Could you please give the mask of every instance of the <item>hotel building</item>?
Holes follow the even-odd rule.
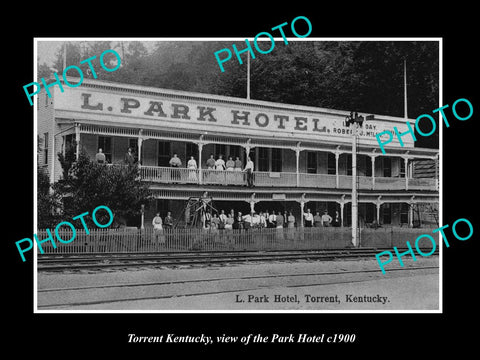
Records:
[[[61,166],[56,155],[74,142],[78,152],[82,146],[93,160],[101,147],[109,163],[123,163],[128,147],[132,148],[139,162],[142,181],[147,181],[156,198],[155,203],[147,206],[145,216],[145,226],[150,226],[155,212],[160,210],[162,218],[168,210],[178,217],[190,197],[197,197],[207,192],[213,199],[215,207],[228,213],[231,209],[245,213],[251,211],[292,211],[300,227],[303,213],[327,210],[332,217],[338,210],[342,226],[351,226],[352,159],[352,129],[344,124],[349,111],[344,111],[239,98],[85,79],[79,87],[71,88],[65,85],[62,93],[57,85],[50,89],[54,96],[48,97],[43,89],[36,99],[38,137],[40,142],[39,165],[48,172],[51,182],[57,181],[61,175]],[[402,132],[407,131],[406,120],[414,124],[414,120],[375,114],[361,114],[374,116],[373,120],[365,120],[357,135],[357,180],[360,226],[376,222],[385,226],[416,226],[419,218],[422,223],[435,225],[435,212],[438,208],[438,149],[417,148],[410,136],[403,136],[403,148],[396,138],[386,146],[386,154],[382,154],[375,135],[385,130],[393,131],[394,125]],[[254,162],[254,188],[246,187],[243,172],[208,170],[206,162],[212,153],[216,160],[220,154],[226,162],[230,156],[240,159],[244,169],[247,153]],[[173,170],[168,164],[174,152],[182,162],[181,168]],[[186,164],[192,155],[198,165],[198,169],[187,169]],[[415,170],[426,167],[434,170],[419,172]]]

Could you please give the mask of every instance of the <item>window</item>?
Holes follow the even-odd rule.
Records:
[[[383,204],[382,205],[382,214],[383,224],[391,224],[391,206],[389,203],[385,203]]]
[[[45,134],[44,132],[43,145],[43,153],[44,157],[43,159],[44,164],[48,164],[48,159],[49,141],[49,135],[47,131]]]
[[[346,162],[347,170],[346,168],[347,175],[351,176],[352,174],[352,156],[351,154],[347,154]]]
[[[127,153],[129,147],[130,149],[131,147],[135,161],[137,161],[139,160],[138,147],[138,140],[135,138],[132,138],[128,139],[128,146],[126,150],[125,148],[125,153]]]
[[[269,171],[269,149],[260,147],[258,149],[258,165],[257,167],[258,171]]]
[[[391,169],[391,158],[388,157],[384,157],[383,160],[383,169],[384,177],[391,177],[392,174]]]
[[[108,163],[112,163],[112,139],[111,137],[99,136],[98,139],[98,144],[97,149],[101,148],[104,154],[105,154],[106,162]]]
[[[187,163],[189,159],[190,161],[190,156],[194,156],[195,159],[198,163],[199,158],[198,147],[198,145],[194,143],[187,142],[186,144],[185,151],[186,157],[186,161]]]
[[[408,215],[409,205],[405,203],[401,203],[400,206],[400,223],[403,224],[407,224],[408,222]]]
[[[366,162],[365,163],[365,176],[370,177],[372,176],[372,164],[371,157],[367,156],[365,158]]]
[[[281,172],[282,170],[282,149],[276,148],[272,148],[271,150],[272,158],[272,162],[271,171],[274,172]]]
[[[365,222],[370,223],[372,223],[376,217],[376,207],[374,204],[370,203],[366,203],[365,206]]]
[[[330,152],[328,153],[327,162],[327,174],[334,175],[336,174],[336,161],[335,154]]]
[[[65,135],[64,139],[63,150],[64,155],[66,155],[69,150],[73,149],[73,152],[76,153],[76,148],[75,135],[73,134],[68,134],[70,135]]]
[[[170,142],[160,141],[158,143],[158,166],[167,167],[169,166],[169,163],[171,156]]]
[[[402,159],[400,159],[400,172],[399,176],[402,177],[406,177],[405,165],[405,161]]]
[[[317,153],[315,152],[307,152],[307,173],[311,173],[313,174],[317,173]]]

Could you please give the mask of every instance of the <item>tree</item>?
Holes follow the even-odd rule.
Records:
[[[62,213],[63,217],[70,218],[85,212],[90,212],[95,208],[101,205],[109,207],[114,214],[116,220],[125,219],[127,224],[134,224],[140,214],[141,204],[148,204],[152,197],[148,184],[140,180],[138,165],[129,166],[123,165],[104,165],[91,161],[86,152],[82,150],[77,161],[71,164],[69,169],[64,168],[64,177],[54,185],[55,192],[64,199]],[[103,221],[98,218],[100,223],[106,223],[108,219]],[[68,165],[68,162],[64,162],[61,166]]]
[[[43,168],[37,167],[37,225],[39,229],[50,228],[55,227],[61,218],[59,211],[58,211],[61,207],[61,200],[57,193],[51,192],[51,186],[48,175]]]

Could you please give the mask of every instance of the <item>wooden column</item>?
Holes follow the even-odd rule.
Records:
[[[372,169],[372,189],[376,188],[375,187],[375,161],[376,155],[371,155]]]
[[[335,152],[336,169],[336,188],[339,188],[339,158],[340,154],[339,152]]]
[[[408,158],[406,157],[404,158],[405,170],[405,189],[408,190],[408,177],[409,179],[408,172]]]
[[[80,125],[79,123],[75,123],[75,133],[76,151],[76,159],[77,161],[79,157],[80,147]]]

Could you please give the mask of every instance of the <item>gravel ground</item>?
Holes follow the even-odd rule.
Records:
[[[183,311],[212,311],[217,310],[226,311],[319,310],[350,311],[377,310],[381,311],[402,310],[439,310],[439,269],[400,271],[389,271],[383,276],[375,259],[327,261],[305,261],[180,267],[176,268],[136,268],[101,271],[82,271],[66,273],[38,273],[38,310],[98,310]],[[404,259],[405,268],[438,266],[438,257],[419,258],[415,263],[409,258]],[[387,269],[400,268],[392,262]],[[373,270],[366,273],[359,273],[360,270]],[[128,286],[134,284],[149,284],[140,286]],[[337,272],[332,276],[324,273]]]

